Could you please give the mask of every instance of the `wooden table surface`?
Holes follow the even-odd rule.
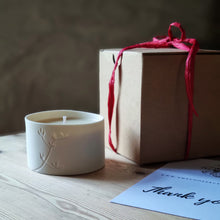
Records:
[[[186,219],[179,217],[160,213],[111,203],[110,200],[148,175],[157,167],[155,166],[140,167],[134,163],[114,153],[110,149],[106,149],[106,156],[105,167],[99,171],[84,175],[72,176],[53,176],[40,174],[32,171],[27,168],[25,143],[25,133],[12,135],[0,136],[0,220],[26,220],[35,219],[39,220],[44,219],[48,220],[81,219],[98,219],[135,220],[148,220]]]

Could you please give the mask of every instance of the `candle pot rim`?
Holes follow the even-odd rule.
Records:
[[[98,114],[89,112],[73,110],[63,109],[59,110],[52,110],[42,111],[34,113],[31,113],[25,116],[25,121],[29,121],[29,122],[38,124],[54,126],[75,126],[79,125],[81,126],[90,124],[94,124],[99,123],[99,122],[104,120],[104,117]],[[63,116],[67,116],[67,121],[68,119],[68,118],[75,119],[83,119],[84,121],[80,123],[68,124],[62,123],[64,124],[52,124],[49,122],[42,122],[42,120],[58,119],[62,119]]]

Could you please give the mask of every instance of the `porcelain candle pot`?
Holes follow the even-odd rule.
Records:
[[[32,170],[40,173],[56,175],[73,175],[87,173],[100,169],[104,166],[104,121],[103,117],[97,114],[70,110],[54,110],[52,111],[47,111],[30,114],[25,117],[26,135],[27,158],[28,162],[28,167]]]

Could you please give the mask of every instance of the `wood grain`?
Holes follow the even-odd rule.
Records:
[[[110,203],[110,200],[143,178],[154,170],[157,166],[139,167],[134,163],[114,153],[108,147],[106,150],[106,164],[104,168],[96,172],[84,175],[72,176],[57,176],[43,175],[32,171],[27,168],[25,145],[25,134],[21,134],[2,136],[0,138],[0,220],[27,220],[32,219],[40,220],[46,219],[50,220],[71,219],[97,219],[136,220],[147,220],[186,219],[179,217],[131,207]]]

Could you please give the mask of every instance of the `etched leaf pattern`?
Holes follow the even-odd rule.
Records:
[[[45,159],[45,154],[44,153],[40,153],[40,157],[43,162]]]
[[[59,131],[61,132],[53,132],[52,135],[47,132],[46,129],[42,128],[41,127],[38,131],[38,134],[41,138],[43,142],[44,142],[48,149],[48,151],[46,154],[41,152],[40,154],[40,158],[42,162],[40,166],[34,169],[35,171],[39,171],[41,169],[46,165],[48,165],[50,168],[57,169],[63,168],[63,165],[61,165],[60,161],[49,161],[49,158],[52,151],[55,147],[57,147],[56,143],[58,139],[59,140],[64,139],[68,137],[70,135],[63,133],[65,132]]]

